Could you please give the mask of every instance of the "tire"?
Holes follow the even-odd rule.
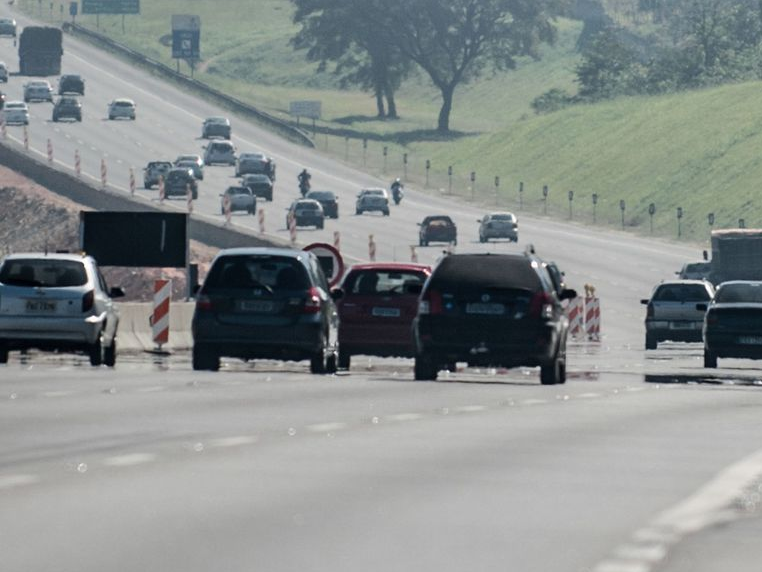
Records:
[[[52,121],[54,122],[58,122],[58,118],[57,116],[53,116]]]
[[[116,362],[117,344],[116,338],[114,338],[110,346],[104,348],[103,357],[103,364],[109,367],[114,367]]]
[[[220,366],[219,357],[203,346],[194,343],[192,355],[192,366],[195,371],[218,371]]]
[[[386,216],[390,216],[390,212],[387,208],[387,210],[383,211],[383,215]]]
[[[328,357],[326,361],[325,368],[325,373],[330,374],[334,374],[338,371],[337,360],[338,362],[337,354],[333,351]]]
[[[356,215],[361,215],[362,213],[362,211],[358,209],[356,211]]]
[[[325,373],[326,369],[326,361],[323,348],[319,352],[312,356],[310,360],[310,372],[313,374],[321,374]]]
[[[0,364],[4,364],[8,362],[9,352],[8,346],[4,343],[0,344]]]
[[[338,368],[344,370],[349,370],[351,363],[351,355],[349,352],[345,351],[340,348],[338,356]]]
[[[321,222],[315,226],[317,227],[315,228],[319,229],[323,229],[324,227],[324,222]]]
[[[652,334],[647,333],[645,340],[645,350],[653,350],[657,349],[658,345],[658,341],[656,337]]]
[[[704,352],[704,368],[717,368],[718,363],[718,359],[716,355],[712,353],[707,349],[705,347]]]
[[[108,117],[109,120],[114,120],[114,116],[110,115]]]
[[[418,381],[434,381],[437,379],[438,371],[438,366],[430,356],[422,355],[416,355],[414,367],[414,379]]]
[[[421,240],[419,237],[419,246],[424,246],[424,242],[422,238]]]
[[[480,235],[479,238],[480,243],[484,243],[488,241],[487,240],[485,236]]]
[[[89,359],[91,366],[100,366],[103,362],[103,349],[100,334],[95,343],[89,346],[88,351]]]
[[[565,379],[565,365],[562,359],[556,355],[553,359],[541,365],[540,376],[541,385],[552,385],[564,383]]]

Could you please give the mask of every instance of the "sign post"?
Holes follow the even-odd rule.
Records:
[[[172,15],[171,21],[172,31],[172,57],[176,59],[179,70],[179,60],[183,59],[187,61],[191,68],[192,75],[195,61],[200,60],[200,17],[197,15]]]

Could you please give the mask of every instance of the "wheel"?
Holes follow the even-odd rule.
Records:
[[[456,246],[457,246],[457,239],[456,237],[453,241],[453,245]]]
[[[356,215],[361,215],[362,213],[363,212],[359,209],[356,209]]]
[[[332,352],[328,357],[326,361],[325,369],[325,373],[330,374],[335,374],[338,368],[337,365],[337,356],[335,352]]]
[[[326,361],[323,348],[319,352],[312,356],[310,360],[310,372],[313,374],[321,374],[325,373],[326,369]]]
[[[645,350],[653,350],[657,349],[658,343],[656,336],[647,333],[645,340]]]
[[[104,348],[103,357],[103,362],[106,366],[110,367],[114,367],[116,362],[117,342],[115,337],[110,346]]]
[[[108,118],[110,120],[114,120],[114,116],[113,115],[109,115]]]
[[[272,202],[273,198],[273,196],[272,192],[268,194],[266,198],[267,201]]]
[[[384,216],[388,216],[390,215],[390,211],[388,209],[384,211],[383,210],[383,214]]]
[[[430,356],[422,355],[416,355],[414,367],[414,376],[415,380],[428,380],[433,381],[437,379],[438,371],[438,367],[434,361]]]
[[[249,214],[253,216],[256,215],[256,209],[254,208],[250,208],[249,210]]]
[[[705,347],[704,354],[704,368],[717,368],[718,363],[718,359],[716,355],[712,353],[707,349]]]
[[[100,334],[95,343],[91,345],[88,350],[89,360],[92,366],[100,366],[103,362],[103,351],[101,339]]]
[[[193,200],[197,200],[198,199],[198,195],[197,191],[193,192],[192,193],[192,198]]]
[[[321,221],[321,222],[316,225],[316,228],[319,229],[323,229],[324,227],[324,222]]]
[[[424,241],[423,239],[419,239],[419,246],[424,246]]]
[[[457,370],[457,362],[448,362],[446,365],[445,369],[451,373],[455,373]]]
[[[218,371],[220,365],[218,356],[202,345],[194,344],[192,356],[192,366],[194,370]]]
[[[488,240],[484,236],[480,235],[479,237],[479,241],[482,243],[484,243]]]
[[[7,363],[9,354],[8,346],[4,343],[0,344],[0,364],[4,364]]]
[[[562,378],[565,378],[565,368],[561,359],[557,356],[551,360],[541,365],[540,380],[542,385],[552,385],[560,383],[563,383]]]
[[[57,116],[53,116],[52,121],[54,122],[58,122],[58,118]]]
[[[338,356],[338,368],[344,370],[349,370],[351,361],[351,354],[347,351],[340,348]]]

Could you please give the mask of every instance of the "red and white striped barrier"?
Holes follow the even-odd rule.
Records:
[[[231,207],[231,202],[230,195],[226,194],[223,197],[222,213],[225,218],[225,224],[229,224],[231,221],[232,212]]]
[[[78,178],[81,176],[81,161],[80,154],[78,149],[76,149],[75,152],[74,160],[75,172]]]
[[[136,184],[134,170],[131,166],[129,169],[129,184],[130,192],[133,196],[135,194],[136,186]]]
[[[105,160],[105,158],[101,158],[101,170],[100,168],[101,175],[101,182],[103,187],[106,187],[107,183],[107,166]]]
[[[418,257],[416,247],[415,245],[410,245],[411,257],[411,262],[416,263],[418,263]]]
[[[163,175],[160,175],[159,180],[159,199],[162,204],[166,197],[165,183]]]
[[[187,208],[189,214],[193,214],[193,197],[190,183],[186,185]]]
[[[265,213],[263,208],[258,209],[258,217],[259,229],[260,233],[264,234],[265,232]]]
[[[585,313],[584,308],[584,299],[580,296],[578,296],[571,300],[567,310],[569,322],[569,333],[574,339],[584,335],[584,317]]]
[[[598,297],[585,297],[585,331],[589,340],[600,341],[600,302]]]
[[[369,257],[370,261],[375,262],[376,258],[376,245],[373,234],[370,233],[368,241],[368,249]]]
[[[341,250],[341,246],[340,232],[338,231],[334,231],[333,234],[333,245],[336,250],[340,251]]]
[[[165,279],[159,279],[154,281],[153,311],[150,321],[152,329],[152,338],[160,350],[162,345],[168,343],[169,337],[169,319],[171,288],[171,280]]]
[[[288,222],[289,231],[290,235],[290,238],[292,245],[296,243],[297,238],[296,221],[295,217],[293,215],[289,215]]]
[[[52,142],[50,138],[48,138],[47,141],[47,159],[49,163],[53,163],[53,146]]]
[[[24,124],[23,131],[23,144],[26,151],[30,150],[29,149],[29,133],[28,126]]]

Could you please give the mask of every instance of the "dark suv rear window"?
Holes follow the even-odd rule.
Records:
[[[9,285],[49,287],[68,287],[81,286],[87,283],[87,274],[83,263],[77,261],[67,260],[39,259],[13,259],[5,262],[0,270],[0,282]]]
[[[430,287],[442,290],[456,291],[476,288],[506,288],[536,291],[542,289],[542,284],[537,272],[532,266],[534,262],[530,259],[522,256],[484,255],[450,255],[443,259],[432,275]]]
[[[698,284],[672,284],[660,286],[653,295],[653,301],[699,302],[709,300],[711,296],[706,288]]]
[[[205,292],[221,289],[247,289],[268,288],[274,290],[290,290],[307,289],[310,285],[309,276],[305,267],[298,261],[290,257],[261,255],[230,255],[218,259],[211,269],[204,285]]]

